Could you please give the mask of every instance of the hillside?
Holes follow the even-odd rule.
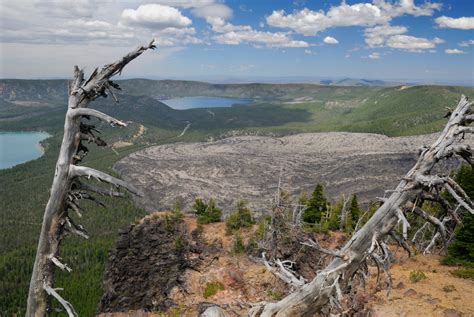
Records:
[[[235,235],[227,234],[225,223],[220,222],[204,225],[198,235],[196,219],[192,217],[177,218],[173,213],[153,213],[120,232],[119,237],[109,256],[109,263],[105,276],[106,291],[99,307],[100,317],[144,316],[149,317],[196,316],[204,301],[218,304],[236,316],[245,316],[251,303],[277,300],[288,293],[288,286],[267,270],[264,264],[247,252],[235,252]],[[439,256],[426,256],[420,255],[410,258],[395,246],[391,245],[395,255],[395,263],[391,270],[394,285],[390,295],[383,289],[376,287],[376,269],[372,269],[367,288],[358,290],[357,302],[352,303],[351,316],[435,316],[469,316],[474,313],[471,303],[474,298],[471,291],[474,281],[454,277],[450,273],[451,268],[439,264]],[[342,231],[329,234],[312,235],[324,246],[335,248],[348,239]],[[244,245],[248,245],[258,226],[243,229]],[[427,279],[416,283],[409,279],[410,272],[423,271]],[[159,270],[153,269],[156,262],[167,263]],[[301,257],[297,265],[301,268],[308,257]],[[175,243],[177,236],[182,241],[179,245]]]
[[[452,106],[462,93],[474,97],[473,88],[458,87],[426,86],[403,88],[318,86],[309,84],[275,85],[248,84],[230,85],[214,85],[202,83],[166,81],[152,81],[143,84],[140,80],[122,81],[123,94],[119,95],[120,103],[116,105],[111,98],[97,100],[94,107],[120,119],[133,122],[127,129],[104,129],[104,139],[110,140],[111,146],[100,150],[90,145],[91,151],[85,161],[85,165],[113,173],[112,167],[116,162],[130,154],[152,145],[211,140],[233,135],[269,135],[278,136],[304,132],[349,131],[380,133],[392,136],[437,132],[444,123],[445,106]],[[45,141],[46,154],[39,159],[0,172],[0,229],[3,233],[0,237],[0,294],[7,294],[0,299],[0,310],[7,315],[18,314],[23,315],[35,246],[61,140],[66,101],[67,88],[65,80],[38,81],[34,80],[0,80],[0,130],[47,130],[53,136]],[[63,259],[68,263],[74,263],[72,274],[57,272],[57,287],[65,287],[64,296],[77,305],[80,315],[92,315],[102,294],[101,283],[106,254],[114,242],[117,230],[144,216],[148,212],[136,207],[129,196],[122,200],[103,199],[109,210],[90,204],[81,222],[93,237],[87,241],[67,238],[63,247]],[[212,109],[212,115],[207,109],[173,110],[154,98],[168,90],[168,97],[201,94],[221,96],[249,97],[255,99],[254,105]],[[124,147],[112,147],[118,142],[131,145]],[[392,171],[383,170],[388,176]]]

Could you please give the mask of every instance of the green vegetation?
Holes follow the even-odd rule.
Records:
[[[346,231],[351,232],[354,230],[357,224],[362,213],[362,211],[359,206],[358,199],[356,194],[353,194],[351,198],[347,212],[346,227]]]
[[[463,265],[470,268],[474,267],[474,216],[468,212],[465,212],[462,225],[456,232],[455,240],[450,245],[448,251],[448,255],[441,260],[441,263],[448,265]],[[455,174],[454,177],[457,182],[465,191],[468,196],[472,199],[474,199],[474,172],[469,164],[463,164]]]
[[[240,234],[240,232],[236,232],[234,236],[233,253],[236,254],[244,254],[246,249],[244,243]]]
[[[474,268],[459,268],[461,269],[456,269],[449,272],[454,276],[461,278],[474,280]]]
[[[237,205],[237,210],[230,214],[226,221],[226,227],[230,232],[242,228],[249,227],[254,224],[251,211],[247,206],[245,201],[239,201]]]
[[[213,282],[207,283],[203,293],[203,297],[207,299],[208,298],[218,293],[219,291],[224,290],[224,285],[220,282],[216,281],[218,282]]]
[[[319,223],[324,214],[327,212],[327,208],[328,202],[323,192],[323,187],[321,184],[317,184],[313,192],[311,198],[307,202],[307,207],[303,214],[303,221],[312,224]]]
[[[216,202],[214,198],[210,198],[207,205],[201,198],[197,197],[193,205],[193,210],[197,217],[198,224],[206,224],[214,222],[219,222],[222,214],[222,210],[217,207]]]
[[[271,299],[277,301],[282,299],[284,295],[284,293],[280,291],[273,289],[267,289],[267,295],[271,297]]]
[[[134,122],[124,129],[106,129],[103,138],[111,144],[119,140],[134,143],[128,147],[97,149],[91,146],[85,165],[111,173],[115,162],[127,155],[150,145],[177,142],[200,141],[223,136],[233,130],[246,135],[252,133],[279,135],[303,132],[344,131],[381,133],[391,136],[419,134],[439,131],[445,123],[445,107],[454,105],[461,93],[474,98],[474,89],[466,87],[422,86],[401,89],[397,87],[345,87],[292,84],[285,85],[261,84],[216,85],[196,82],[137,80],[119,81],[125,93],[118,95],[120,103],[116,104],[110,99],[98,99],[93,107],[125,121]],[[4,94],[0,96],[0,131],[46,131],[53,136],[46,141],[46,153],[40,159],[0,171],[0,281],[0,315],[24,315],[29,280],[44,209],[48,197],[60,143],[67,101],[67,80],[0,80]],[[75,306],[80,316],[91,316],[95,314],[98,301],[102,293],[101,282],[107,253],[116,238],[118,229],[144,216],[147,212],[134,206],[129,195],[123,200],[101,197],[108,209],[89,204],[83,206],[87,212],[79,221],[89,232],[91,239],[86,241],[70,236],[62,244],[62,259],[73,269],[72,273],[57,272],[55,287],[64,288],[62,295]],[[256,102],[251,105],[212,109],[212,116],[207,109],[173,110],[156,99],[197,95],[253,98]],[[312,210],[313,214],[308,213],[308,220],[319,222],[321,229],[338,230],[338,218],[342,205],[338,203]],[[205,223],[220,219],[220,210],[210,200],[201,221]],[[261,220],[255,238],[262,234],[269,221]],[[146,126],[146,131],[138,140],[133,139],[139,130],[139,124]],[[238,218],[241,226],[249,222],[244,211]],[[460,240],[453,248],[466,248],[466,240]],[[459,250],[450,252],[449,259],[458,259],[456,254]],[[189,122],[190,127],[183,136],[178,137]],[[179,247],[181,243],[178,239],[175,246]]]
[[[426,274],[425,276],[424,272],[417,270],[413,271],[411,271],[409,275],[409,278],[412,283],[416,283],[421,281],[427,279]]]

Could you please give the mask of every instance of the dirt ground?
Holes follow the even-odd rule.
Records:
[[[372,309],[374,316],[381,317],[408,317],[413,316],[417,317],[428,316],[454,317],[457,316],[474,316],[474,281],[453,276],[450,272],[454,268],[438,264],[440,256],[428,255],[419,255],[409,260],[405,254],[397,253],[398,263],[393,266],[390,271],[392,275],[393,283],[393,289],[388,297],[386,290],[378,291],[369,303],[369,307]],[[422,271],[427,278],[416,283],[412,283],[409,278],[410,272],[417,270]]]
[[[173,288],[170,296],[177,305],[165,313],[147,313],[142,311],[104,314],[100,317],[123,317],[127,316],[142,317],[173,317],[177,316],[194,317],[198,315],[199,303],[208,302],[220,305],[232,316],[245,316],[251,304],[263,301],[274,301],[283,297],[288,291],[288,287],[266,270],[262,263],[244,254],[238,256],[232,252],[234,236],[226,234],[225,222],[203,225],[203,240],[208,244],[217,245],[219,251],[206,254],[197,269],[187,269],[185,286]],[[373,268],[369,283],[363,293],[368,299],[366,307],[370,309],[370,317],[423,317],[434,316],[447,317],[474,316],[474,281],[455,277],[448,272],[454,268],[439,264],[439,256],[429,255],[418,255],[409,259],[406,253],[394,247],[396,260],[390,271],[393,283],[393,288],[388,296],[386,289],[377,289],[375,284],[376,276]],[[223,284],[223,289],[208,298],[203,297],[208,284],[217,282]],[[410,271],[422,271],[427,278],[416,283],[410,281]],[[196,218],[185,216],[184,220],[190,232],[197,227]],[[247,229],[241,232],[245,243],[254,229]],[[333,238],[339,238],[343,233],[335,232]]]

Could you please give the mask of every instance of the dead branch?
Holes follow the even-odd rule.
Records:
[[[402,224],[404,240],[406,239],[409,223],[403,212],[404,208],[411,203],[412,210],[429,223],[437,224],[437,239],[441,236],[439,222],[443,225],[452,217],[444,217],[442,221],[435,221],[413,206],[426,194],[439,187],[445,187],[459,204],[471,213],[474,207],[472,203],[453,180],[446,177],[430,174],[433,169],[439,161],[459,154],[458,147],[463,140],[466,133],[474,132],[473,128],[465,126],[473,121],[470,112],[472,104],[466,97],[462,96],[456,108],[451,112],[450,117],[444,129],[436,141],[429,147],[423,149],[414,167],[409,171],[396,188],[361,229],[357,231],[340,251],[344,256],[335,258],[310,282],[297,289],[278,302],[268,303],[263,303],[251,311],[251,316],[263,316],[267,317],[276,316],[311,316],[319,311],[328,304],[334,304],[334,299],[347,292],[351,281],[369,257],[373,259],[377,265],[386,272],[386,283],[390,285],[389,270],[391,259],[391,255],[383,240],[388,235],[392,233],[398,223]],[[463,147],[463,151],[470,151],[469,147]],[[339,284],[340,290],[331,285]],[[465,153],[460,156],[472,157]],[[417,231],[414,239],[420,236]],[[433,247],[435,241],[428,246]]]
[[[100,133],[94,126],[82,122],[83,118],[88,119],[94,117],[113,126],[123,127],[127,124],[97,110],[86,108],[90,102],[101,96],[107,97],[106,90],[110,92],[111,88],[119,89],[118,85],[110,80],[111,77],[121,72],[127,64],[147,50],[155,48],[153,41],[146,46],[139,47],[116,62],[103,67],[101,71],[95,70],[86,82],[84,82],[84,72],[75,65],[74,70],[74,77],[69,84],[69,93],[68,108],[65,119],[63,138],[58,158],[50,196],[43,217],[43,222],[30,284],[26,316],[31,317],[37,317],[46,316],[50,308],[49,295],[57,299],[66,310],[69,316],[77,316],[71,304],[62,298],[52,286],[54,282],[54,270],[56,266],[63,270],[71,270],[59,260],[59,248],[60,242],[67,233],[73,233],[87,239],[88,235],[83,227],[75,223],[69,213],[71,209],[81,218],[82,210],[77,202],[82,199],[88,199],[100,204],[98,200],[88,193],[78,192],[78,177],[86,177],[109,183],[115,186],[122,187],[135,194],[141,194],[138,190],[128,183],[102,172],[86,167],[75,165],[83,160],[89,150],[82,142],[94,143],[100,146],[105,146],[106,142],[98,137],[93,133]],[[94,193],[112,196],[123,196],[123,194],[111,190],[110,192],[90,186],[82,185],[82,189]]]

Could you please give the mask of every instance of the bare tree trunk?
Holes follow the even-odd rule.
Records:
[[[301,287],[278,302],[272,303],[263,303],[250,311],[250,315],[257,316],[311,316],[327,305],[334,307],[339,307],[343,294],[356,279],[356,274],[361,274],[360,279],[365,280],[366,261],[371,258],[377,266],[387,269],[386,263],[390,260],[389,251],[382,239],[393,231],[398,223],[402,225],[403,239],[406,239],[409,225],[404,213],[412,212],[436,226],[438,235],[441,239],[446,239],[445,223],[421,210],[416,204],[425,199],[425,195],[438,196],[442,188],[446,189],[465,210],[474,213],[472,202],[459,185],[450,178],[445,176],[429,175],[433,168],[440,160],[448,158],[455,154],[460,156],[470,163],[472,154],[469,146],[460,144],[465,134],[474,132],[474,128],[468,126],[474,119],[474,115],[470,114],[471,103],[463,95],[455,110],[450,113],[450,118],[445,128],[437,140],[428,148],[424,148],[416,164],[405,176],[391,195],[360,230],[355,233],[345,246],[334,254],[334,258],[327,267],[323,270],[309,283]],[[452,218],[461,217],[460,208],[453,210],[449,208],[445,213]]]
[[[76,66],[74,70],[74,77],[69,86],[69,98],[64,127],[64,134],[56,167],[51,192],[45,211],[34,265],[30,284],[26,315],[39,317],[47,315],[51,311],[50,295],[56,298],[66,310],[69,316],[77,316],[71,304],[62,298],[53,287],[55,266],[68,271],[72,270],[66,265],[62,263],[59,254],[59,248],[61,241],[67,233],[74,233],[84,238],[88,238],[87,234],[82,226],[75,224],[70,214],[71,210],[80,215],[81,209],[77,203],[82,199],[97,200],[89,193],[95,193],[117,197],[123,195],[111,189],[97,188],[81,183],[78,179],[83,176],[96,179],[110,184],[116,187],[123,187],[135,194],[139,194],[138,190],[125,182],[99,171],[90,168],[77,165],[88,151],[81,141],[93,142],[100,146],[107,144],[94,134],[95,127],[80,121],[85,118],[95,117],[114,126],[126,126],[126,124],[105,114],[95,110],[87,108],[88,103],[100,96],[107,96],[106,90],[113,95],[112,88],[119,89],[118,85],[109,79],[120,72],[127,64],[148,49],[154,49],[153,40],[149,45],[138,48],[114,63],[104,66],[100,72],[96,69],[87,81],[84,80],[84,73]]]

